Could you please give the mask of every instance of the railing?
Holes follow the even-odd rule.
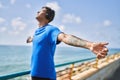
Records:
[[[30,70],[26,71],[10,74],[1,76],[0,75],[0,80],[3,80],[10,79],[22,76],[26,75],[30,73]],[[95,57],[91,57],[93,58],[89,58],[75,61],[65,63],[56,65],[55,64],[55,68],[57,68],[65,66],[72,64],[81,63],[79,62],[89,61],[95,59]]]
[[[75,66],[71,72],[72,74],[72,76],[65,78],[67,76],[62,76],[56,80],[67,80],[65,79],[70,80],[88,80],[86,79],[95,80],[106,80],[112,79],[110,78],[109,79],[110,75],[113,75],[115,70],[120,66],[119,61],[120,63],[120,52],[117,53],[115,53],[111,55],[109,55],[102,59],[97,59],[94,61],[88,62],[83,65],[77,67]],[[114,80],[114,78],[111,78],[113,79]],[[70,75],[69,73],[68,75]],[[106,78],[108,77],[108,79]]]

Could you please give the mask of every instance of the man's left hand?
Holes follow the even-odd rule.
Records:
[[[109,49],[105,46],[109,44],[105,42],[101,42],[99,43],[93,43],[91,47],[90,48],[91,51],[96,54],[98,59],[104,58],[107,54],[108,50]]]

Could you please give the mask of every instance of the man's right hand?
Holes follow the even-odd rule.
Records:
[[[29,36],[26,41],[26,43],[28,43],[32,42],[33,38],[30,36]]]

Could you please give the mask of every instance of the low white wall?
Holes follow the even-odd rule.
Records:
[[[112,76],[114,73],[116,69],[120,67],[120,59],[118,59],[118,60],[108,65],[93,75],[86,79],[87,80],[107,80],[107,78]]]

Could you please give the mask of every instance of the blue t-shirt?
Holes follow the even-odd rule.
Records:
[[[54,55],[56,47],[57,41],[57,37],[60,32],[61,34],[61,32],[58,28],[48,24],[42,27],[37,29],[35,32],[33,39],[33,49],[32,53],[31,66],[31,76],[38,77],[46,78],[50,78],[52,80],[56,80],[56,73],[54,65]]]

